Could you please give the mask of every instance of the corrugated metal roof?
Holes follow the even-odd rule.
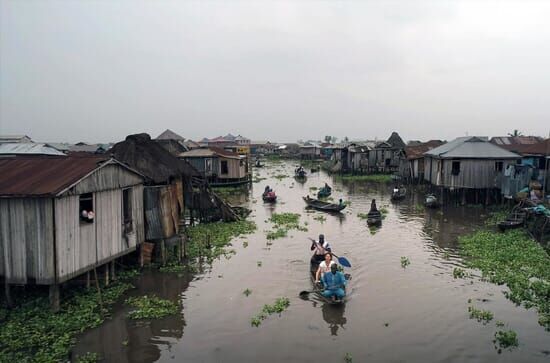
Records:
[[[66,156],[60,157],[29,158],[21,157],[11,159],[0,159],[0,196],[53,196],[60,192],[97,168],[101,163],[107,160],[103,157],[77,157]]]
[[[535,144],[529,145],[525,145],[521,153],[525,154],[534,155],[550,155],[550,138]]]
[[[28,142],[32,142],[31,138],[26,135],[0,135],[0,143],[18,143],[22,142],[26,143]]]
[[[185,139],[181,136],[169,129],[167,129],[156,138],[156,140],[179,140],[184,141]]]
[[[408,160],[412,160],[422,158],[424,153],[437,147],[443,144],[443,142],[439,140],[430,140],[430,141],[423,143],[416,144],[405,147],[405,153]]]
[[[0,144],[0,154],[7,155],[5,154],[14,155],[48,155],[65,156],[65,154],[54,148],[42,143],[37,143],[23,142],[21,143],[4,143]]]
[[[519,158],[520,156],[504,149],[487,141],[485,137],[468,136],[464,137],[461,137],[426,152],[425,155],[435,156],[441,158],[458,158],[481,159],[512,159]]]
[[[209,148],[205,148],[195,149],[182,153],[181,153],[179,157],[205,157],[222,156],[222,157],[239,159],[241,158],[239,154],[231,151],[226,150],[219,148],[211,147]]]

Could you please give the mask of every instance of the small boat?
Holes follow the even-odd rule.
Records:
[[[277,197],[275,193],[276,192],[271,191],[266,193],[265,191],[262,195],[262,197],[264,202],[268,202],[272,203],[276,202]]]
[[[331,212],[339,212],[344,209],[346,205],[342,203],[341,199],[339,204],[337,204],[331,203],[315,199],[309,198],[309,196],[307,197],[303,197],[303,199],[308,206],[309,207],[322,211]]]
[[[320,170],[320,168],[318,167],[316,168],[311,168],[311,173],[319,172]]]
[[[345,273],[344,275],[347,281],[347,286],[343,289],[346,293],[343,299],[337,300],[333,300],[326,297],[322,294],[323,288],[321,283],[316,283],[315,276],[317,270],[320,263],[313,263],[313,256],[310,265],[310,276],[314,291],[317,297],[326,303],[331,304],[341,304],[346,302],[347,298],[347,290],[349,290],[349,286],[351,279],[351,274]]]
[[[426,207],[431,208],[435,208],[439,207],[439,203],[435,195],[431,194],[426,196],[425,203],[424,203]]]
[[[329,187],[324,187],[320,188],[317,194],[317,196],[320,200],[320,198],[325,198],[331,195],[332,189]]]
[[[295,172],[295,177],[300,178],[305,178],[307,175],[306,171],[303,169],[297,169]]]
[[[391,198],[392,201],[395,201],[404,199],[406,195],[406,189],[404,188],[395,188],[392,193]]]
[[[519,228],[525,225],[526,211],[521,208],[514,207],[512,211],[505,220],[498,223],[497,226],[500,231],[504,232],[505,230]]]
[[[260,161],[261,160],[256,160],[255,165],[253,166],[258,167],[264,167],[263,163],[262,165]]]
[[[376,210],[377,211],[370,211],[367,216],[367,225],[370,226],[380,226],[382,222],[382,215],[380,211]]]

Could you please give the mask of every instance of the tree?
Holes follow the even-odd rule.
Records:
[[[522,136],[522,132],[516,129],[515,130],[514,128],[513,133],[508,133],[509,136],[513,137]]]
[[[349,140],[349,139],[346,135],[344,138],[344,142],[348,142]]]
[[[324,141],[327,143],[330,143],[332,138],[332,137],[328,135],[324,137]]]

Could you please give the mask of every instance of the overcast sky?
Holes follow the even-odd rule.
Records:
[[[404,1],[289,1],[168,1],[0,0],[0,134],[26,134],[39,141],[104,142],[121,140],[129,133],[149,132],[154,138],[167,127],[187,138],[213,137],[230,132],[251,138],[281,141],[322,138],[325,134],[354,139],[387,138],[394,129],[406,140],[447,139],[465,135],[501,136],[517,128],[525,134],[548,135],[550,126],[550,1],[484,2]]]

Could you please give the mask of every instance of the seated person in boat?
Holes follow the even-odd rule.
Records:
[[[320,282],[320,278],[326,273],[330,272],[331,266],[336,264],[332,259],[332,254],[330,253],[325,253],[324,258],[326,259],[320,263],[316,273],[315,280],[316,282]]]
[[[319,241],[312,240],[312,244],[310,249],[315,251],[315,252],[311,259],[311,263],[316,265],[321,263],[325,258],[325,254],[331,252],[331,248],[328,242],[324,240],[324,235],[320,233],[319,237]]]
[[[376,204],[376,200],[374,199],[372,199],[370,212],[368,213],[378,212]]]
[[[324,274],[321,279],[322,283],[325,288],[321,295],[327,298],[332,298],[333,301],[343,299],[345,296],[344,286],[345,288],[347,281],[343,273],[339,271],[337,265],[333,264],[330,268],[330,272]]]
[[[270,192],[272,192],[272,188],[271,190],[270,186],[266,186],[264,190],[264,193],[262,194],[266,195]]]

